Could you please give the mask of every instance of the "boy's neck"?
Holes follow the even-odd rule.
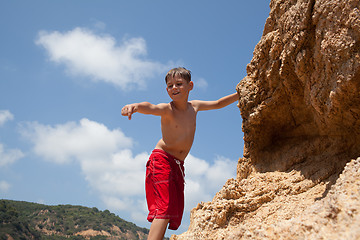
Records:
[[[172,101],[172,103],[176,109],[184,111],[185,110],[187,110],[188,106],[188,101]]]

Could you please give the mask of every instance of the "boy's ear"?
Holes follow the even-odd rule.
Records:
[[[194,86],[194,83],[191,81],[189,82],[190,90],[192,90]]]

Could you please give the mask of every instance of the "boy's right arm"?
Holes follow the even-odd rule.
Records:
[[[136,112],[138,112],[144,114],[150,114],[158,116],[160,116],[164,114],[167,108],[167,104],[164,103],[156,105],[146,102],[143,102],[139,103],[135,103],[126,105],[122,108],[121,113],[124,116],[128,116],[129,120],[131,120],[132,114]]]

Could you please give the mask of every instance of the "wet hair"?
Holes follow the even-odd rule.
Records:
[[[181,67],[177,67],[179,68],[175,68],[171,69],[166,75],[165,80],[166,84],[169,78],[173,78],[177,76],[182,78],[189,82],[191,81],[191,71],[186,69],[187,68]]]

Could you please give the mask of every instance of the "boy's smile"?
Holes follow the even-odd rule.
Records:
[[[181,77],[175,76],[175,77],[168,79],[166,88],[169,95],[171,99],[175,100],[174,98],[178,99],[179,98],[183,96],[186,97],[186,102],[187,100],[188,94],[191,89],[192,91],[193,85],[192,81],[189,82]]]

